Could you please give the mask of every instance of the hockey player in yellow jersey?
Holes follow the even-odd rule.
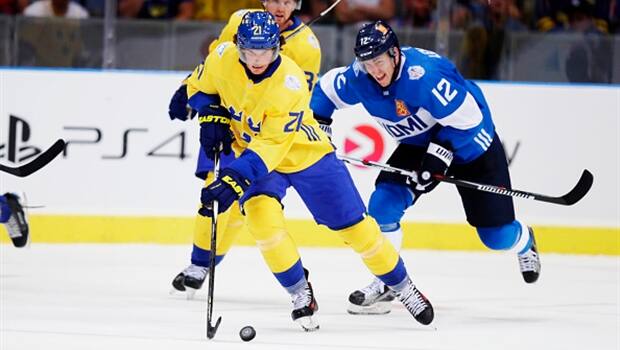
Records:
[[[318,78],[320,68],[321,54],[319,42],[310,28],[304,25],[299,18],[293,15],[295,10],[299,10],[301,6],[301,0],[265,0],[261,2],[266,10],[274,16],[282,36],[287,37],[286,44],[282,46],[281,53],[285,54],[301,67],[304,72],[308,87],[311,91]],[[174,278],[172,284],[175,290],[187,292],[187,298],[192,298],[195,290],[200,288],[207,276],[210,251],[210,219],[202,217],[197,217],[194,232],[194,239],[191,257],[191,264]],[[243,225],[243,219],[236,204],[229,212],[222,214],[218,221],[218,225],[221,229],[218,239],[216,259],[218,265],[232,245]],[[211,52],[222,43],[232,41],[243,16],[247,12],[262,11],[258,9],[243,9],[233,13],[217,39],[212,42],[210,46]],[[169,116],[173,119],[186,120],[188,112],[186,111],[187,99],[186,87],[184,82],[174,95],[170,105]],[[212,162],[200,151],[196,175],[209,183],[213,181]],[[233,155],[221,157],[224,166],[234,159]],[[327,124],[321,124],[321,129],[330,130],[331,120],[327,120]]]
[[[280,36],[274,17],[268,12],[247,12],[238,27],[235,43],[227,42],[220,44],[192,74],[188,80],[189,105],[199,114],[201,145],[207,156],[212,157],[222,147],[224,154],[233,150],[237,158],[221,170],[219,177],[202,190],[200,215],[213,217],[213,202],[217,200],[220,213],[226,211],[233,203],[239,202],[245,214],[245,221],[268,266],[278,281],[291,296],[293,306],[292,317],[306,332],[319,329],[314,315],[318,308],[295,244],[286,230],[281,202],[288,188],[293,187],[300,196],[318,224],[328,226],[359,254],[370,271],[392,289],[416,320],[423,324],[430,324],[434,317],[432,305],[413,284],[398,253],[388,240],[383,238],[375,221],[366,214],[366,209],[344,164],[336,158],[333,147],[313,116],[309,106],[310,93],[304,83],[304,73],[290,58],[279,54]]]

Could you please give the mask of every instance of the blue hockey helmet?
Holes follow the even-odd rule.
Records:
[[[376,57],[386,52],[392,57],[396,55],[394,47],[400,49],[399,43],[396,35],[390,26],[385,22],[381,20],[377,20],[377,21],[364,25],[359,31],[356,38],[354,50],[356,56],[359,61],[365,61]]]
[[[252,12],[247,12],[243,17],[238,27],[236,37],[236,44],[241,49],[277,49],[280,44],[280,35],[278,26],[273,15],[266,11],[254,11]]]

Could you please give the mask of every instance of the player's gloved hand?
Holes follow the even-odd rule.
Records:
[[[231,146],[233,139],[232,133],[230,129],[230,125],[231,119],[230,114],[227,109],[220,105],[210,105],[203,108],[199,115],[199,120],[201,128],[200,133],[200,142],[205,154],[208,158],[213,159],[215,152],[219,151],[218,148],[221,142],[222,146],[222,152],[227,155],[231,153],[232,149]]]
[[[420,193],[426,193],[431,191],[437,186],[438,182],[434,177],[434,175],[445,175],[453,159],[453,152],[441,145],[431,142],[428,147],[427,151],[422,161],[421,169],[418,173],[418,180],[414,190]]]
[[[234,201],[239,199],[245,192],[250,185],[250,181],[237,172],[229,168],[226,168],[221,171],[218,179],[205,188],[202,189],[201,198],[202,206],[199,210],[199,215],[213,217],[213,201],[218,200],[218,213],[221,213],[225,211],[231,206]]]
[[[171,120],[178,119],[185,122],[188,118],[193,119],[197,112],[188,106],[187,85],[183,83],[175,92],[172,97],[169,104],[169,109],[168,113]]]
[[[314,117],[317,121],[319,124],[320,129],[324,131],[326,133],[330,140],[332,139],[332,129],[331,127],[332,119],[330,118],[323,117],[315,114]]]

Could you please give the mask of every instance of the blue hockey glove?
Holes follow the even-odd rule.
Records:
[[[250,181],[240,174],[230,168],[226,168],[221,171],[219,178],[208,186],[202,189],[201,198],[202,206],[199,210],[199,214],[203,216],[213,217],[213,201],[218,200],[218,212],[221,213],[226,211],[231,206],[233,202],[239,199],[245,192],[250,185]]]
[[[437,186],[438,182],[434,177],[434,175],[445,175],[453,159],[453,152],[441,145],[431,142],[428,147],[427,151],[422,161],[421,169],[418,173],[418,180],[414,190],[420,193],[427,193],[434,189]]]
[[[227,155],[231,153],[232,149],[231,146],[233,139],[232,133],[230,129],[230,125],[231,119],[230,114],[227,109],[219,105],[208,105],[200,113],[199,120],[201,128],[200,133],[200,142],[205,154],[208,158],[213,159],[215,152],[219,151],[218,147],[221,142],[222,145],[222,152]]]
[[[330,140],[332,139],[332,129],[331,127],[332,119],[330,118],[323,117],[315,114],[314,117],[317,121],[319,124],[320,129],[324,131],[327,135]]]
[[[187,85],[183,83],[175,92],[172,97],[169,104],[169,109],[168,113],[171,120],[178,119],[185,122],[188,118],[193,119],[197,112],[188,106]]]

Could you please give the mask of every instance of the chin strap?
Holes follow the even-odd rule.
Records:
[[[389,50],[388,49],[388,54],[391,56],[394,61],[395,65],[394,72],[391,78],[390,84],[386,87],[386,89],[390,87],[394,82],[396,79],[401,68],[402,62],[402,57],[399,57],[398,64],[396,61],[396,55],[393,51],[394,47]],[[400,54],[400,49],[399,52]]]

